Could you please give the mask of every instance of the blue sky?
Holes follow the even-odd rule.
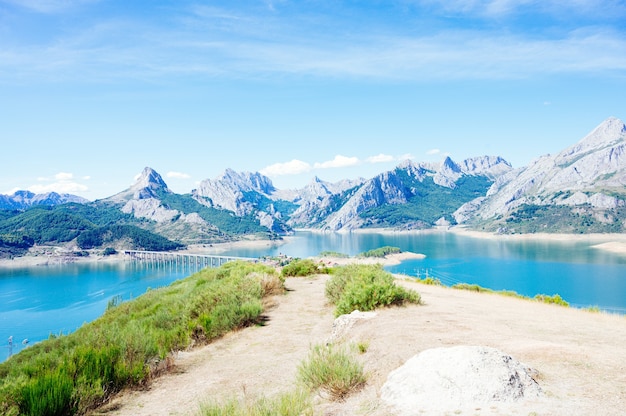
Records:
[[[202,179],[215,178],[226,169],[266,173],[279,189],[302,187],[315,176],[327,181],[377,175],[410,158],[416,161],[440,161],[446,154],[457,160],[486,154],[502,156],[518,168],[540,155],[557,152],[574,143],[611,115],[626,120],[626,5],[623,1],[561,0],[406,0],[370,1],[310,0],[175,1],[79,0],[0,0],[0,193],[8,194],[18,189],[74,193],[92,200],[107,197],[128,187],[146,165],[158,171],[174,192],[189,193]]]

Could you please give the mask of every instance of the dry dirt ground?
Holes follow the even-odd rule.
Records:
[[[462,345],[479,345],[497,348],[539,372],[538,381],[545,394],[542,398],[509,406],[497,405],[454,411],[451,415],[624,415],[626,411],[626,317],[566,308],[492,294],[476,293],[397,280],[402,284],[415,289],[422,295],[423,305],[380,309],[375,318],[357,322],[343,342],[369,342],[368,350],[358,357],[364,364],[368,377],[367,386],[342,402],[334,403],[317,396],[316,415],[365,415],[380,416],[393,414],[379,401],[380,390],[388,374],[416,354],[429,348]],[[322,275],[311,278],[287,279],[286,284],[289,292],[275,298],[276,305],[268,311],[268,325],[248,328],[231,334],[207,346],[177,354],[174,371],[157,379],[145,391],[125,392],[99,413],[110,416],[135,415],[196,415],[202,401],[242,397],[251,400],[260,396],[269,397],[292,388],[296,379],[297,366],[306,358],[312,345],[324,343],[331,333],[334,312],[324,299],[324,285],[328,277]],[[426,414],[416,409],[416,415]]]

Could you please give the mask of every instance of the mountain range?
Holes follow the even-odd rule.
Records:
[[[525,167],[515,169],[500,156],[479,156],[456,162],[447,157],[440,163],[418,163],[408,160],[370,179],[343,180],[332,184],[315,177],[301,190],[277,190],[269,178],[257,172],[238,172],[228,169],[219,177],[202,181],[197,188],[184,195],[173,193],[159,174],[147,166],[131,187],[105,199],[90,202],[76,196],[52,193],[39,195],[26,191],[0,197],[0,246],[32,240],[36,243],[73,242],[83,249],[109,245],[143,247],[138,241],[148,241],[146,235],[150,235],[176,245],[234,240],[253,235],[258,238],[277,238],[299,228],[342,232],[365,228],[420,229],[461,224],[471,228],[502,233],[553,232],[583,233],[588,232],[623,232],[626,215],[626,126],[618,118],[608,118],[581,140],[557,154],[541,156]],[[72,225],[73,232],[47,237],[28,221],[42,221],[42,215],[62,229],[65,222]]]

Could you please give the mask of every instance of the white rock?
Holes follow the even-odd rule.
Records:
[[[390,373],[381,391],[381,399],[400,416],[432,414],[437,415],[456,412],[471,411],[477,408],[492,408],[504,404],[518,403],[523,400],[542,396],[541,388],[531,376],[531,370],[508,355],[494,348],[475,346],[457,346],[448,348],[437,348],[424,351],[408,360],[404,365]]]

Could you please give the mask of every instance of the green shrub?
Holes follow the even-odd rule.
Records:
[[[21,415],[36,416],[61,416],[74,415],[77,409],[73,399],[73,395],[74,385],[72,379],[61,371],[57,370],[48,372],[37,378],[31,380],[20,390],[19,405],[19,411]]]
[[[318,345],[313,347],[307,359],[301,363],[298,369],[298,380],[313,391],[317,390],[321,390],[329,395],[332,400],[341,400],[350,393],[358,389],[364,385],[366,381],[366,377],[362,366],[349,352],[346,348],[341,348],[333,346]]]
[[[327,272],[327,268],[322,265],[317,263],[311,259],[294,259],[288,264],[283,267],[281,272],[282,276],[287,277],[303,277]]]
[[[416,279],[416,281],[422,284],[428,285],[443,286],[443,284],[440,279],[431,277],[430,276],[422,279]]]
[[[560,306],[569,307],[569,303],[563,299],[561,297],[558,293],[552,296],[550,296],[543,294],[539,294],[534,297],[534,299],[544,303],[560,305]]]
[[[111,247],[106,247],[103,251],[102,255],[104,256],[108,256],[117,254],[117,250]]]
[[[394,254],[401,253],[401,249],[397,247],[385,246],[379,248],[367,251],[359,254],[358,257],[370,257],[383,258],[390,254]]]
[[[396,285],[393,275],[383,270],[381,265],[350,265],[333,269],[332,278],[326,283],[325,292],[327,297],[336,307],[335,316],[349,313],[355,310],[368,311],[381,307],[393,305],[402,305],[406,303],[420,303],[420,295],[416,292]]]

